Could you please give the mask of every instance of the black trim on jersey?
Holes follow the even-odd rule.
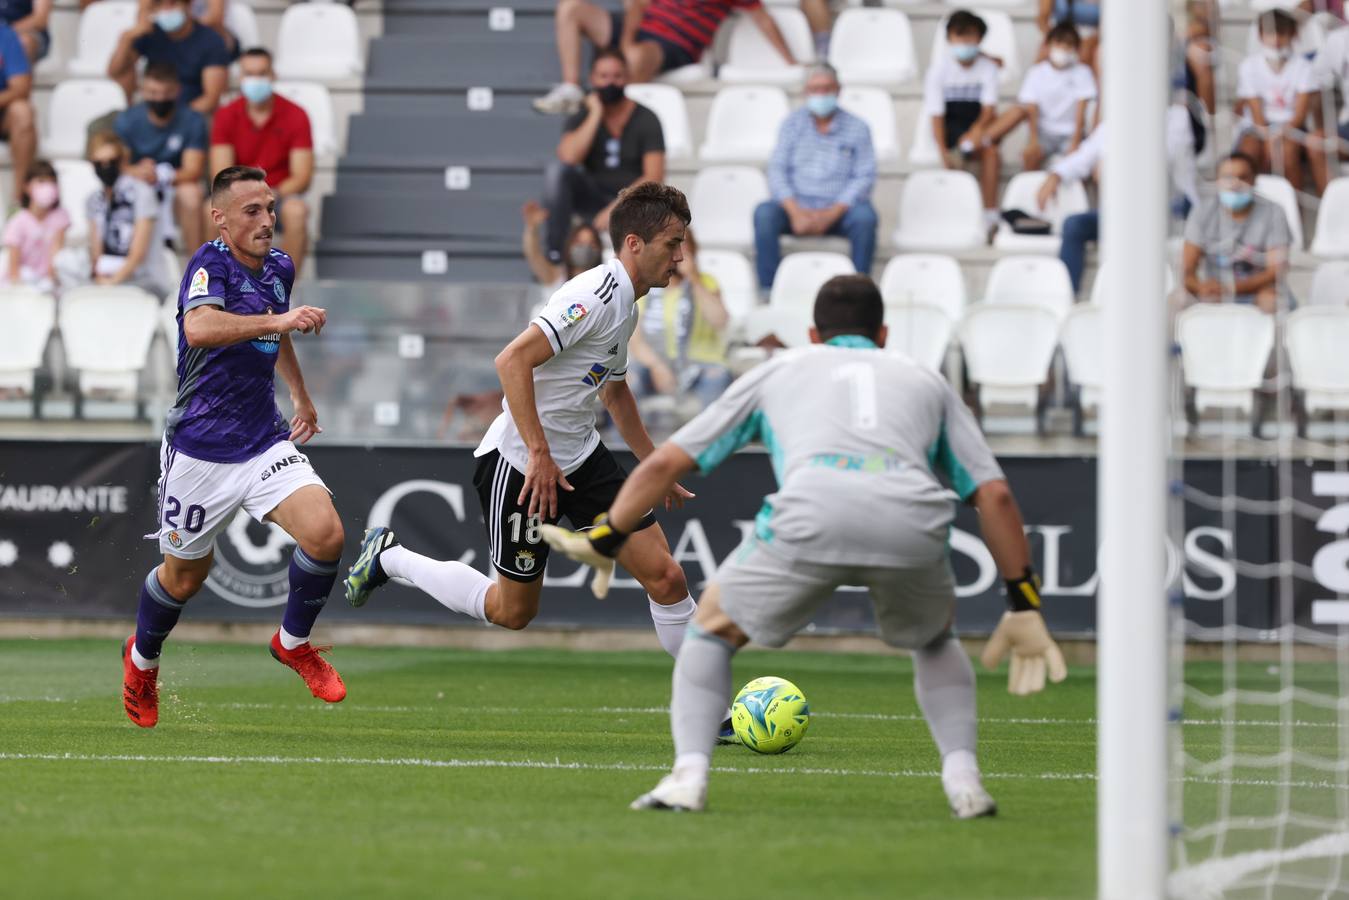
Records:
[[[612,298],[614,291],[618,288],[618,283],[612,272],[606,271],[604,280],[594,293],[598,297],[607,305]]]
[[[563,346],[559,334],[546,317],[540,316],[537,320],[545,324],[552,333],[556,343],[559,348]]]

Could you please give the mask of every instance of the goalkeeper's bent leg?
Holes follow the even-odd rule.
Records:
[[[683,776],[705,779],[721,724],[725,717],[727,700],[731,693],[732,658],[737,648],[722,638],[691,623],[674,665],[671,710],[671,721],[675,750],[675,773]]]
[[[975,677],[970,660],[958,640],[948,632],[930,644],[913,652],[915,694],[943,760],[944,776],[948,767],[964,768],[973,767],[977,733],[976,712]]]

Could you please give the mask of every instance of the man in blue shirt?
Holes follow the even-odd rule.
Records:
[[[853,265],[859,273],[870,274],[876,243],[877,217],[869,199],[876,175],[874,150],[868,126],[860,118],[838,108],[839,81],[833,67],[823,64],[812,67],[806,82],[806,105],[785,120],[767,170],[771,199],[759,205],[754,214],[756,264],[760,286],[765,292],[770,288],[780,259],[779,237],[785,233],[800,236],[841,235],[849,238]]]
[[[204,240],[202,211],[205,195],[203,184],[207,143],[206,120],[192,108],[179,105],[180,84],[177,70],[167,62],[155,62],[146,67],[141,86],[142,102],[121,112],[115,120],[114,129],[129,149],[131,161],[130,173],[156,188],[165,207],[164,214],[173,213],[181,234],[181,246],[187,248],[199,247]]]
[[[187,0],[152,0],[150,20],[141,22],[123,34],[110,60],[108,76],[123,87],[129,101],[136,92],[136,63],[142,56],[149,62],[169,62],[177,69],[181,84],[180,102],[208,117],[215,111],[227,86],[230,55],[222,38],[214,31],[191,19]]]
[[[18,34],[7,24],[0,23],[0,138],[9,144],[12,161],[12,169],[16,174],[14,181],[14,197],[17,204],[23,206],[21,199],[25,179],[23,173],[27,173],[34,159],[37,143],[34,110],[30,99],[32,88],[32,69]]]
[[[35,64],[48,54],[50,48],[49,21],[54,0],[0,0],[0,19],[9,24],[18,34],[30,64]]]

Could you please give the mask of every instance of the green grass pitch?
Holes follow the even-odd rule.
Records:
[[[906,657],[747,652],[736,658],[736,686],[757,675],[776,674],[795,680],[811,701],[814,717],[804,743],[783,756],[761,757],[739,746],[716,749],[708,812],[699,816],[630,812],[625,804],[655,783],[671,759],[667,714],[670,660],[660,653],[478,652],[435,649],[338,648],[330,657],[349,685],[345,703],[325,707],[260,646],[169,644],[165,652],[159,728],[146,732],[132,726],[121,713],[118,646],[112,641],[0,641],[0,870],[6,897],[275,897],[280,896],[524,898],[692,898],[754,896],[993,898],[1080,898],[1094,894],[1094,680],[1090,669],[1075,669],[1067,682],[1031,699],[1007,696],[1004,673],[979,675],[981,760],[1001,812],[995,820],[952,821],[936,776],[939,760],[914,701]]]

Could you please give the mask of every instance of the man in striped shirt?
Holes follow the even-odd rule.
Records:
[[[797,63],[776,24],[759,0],[625,0],[623,12],[612,12],[589,0],[560,0],[556,16],[556,32],[562,79],[548,94],[534,101],[535,110],[549,114],[577,112],[585,96],[580,86],[583,36],[599,48],[615,47],[627,58],[630,83],[648,82],[664,72],[694,64],[712,43],[717,29],[733,10],[740,9],[757,25],[788,66]]]

